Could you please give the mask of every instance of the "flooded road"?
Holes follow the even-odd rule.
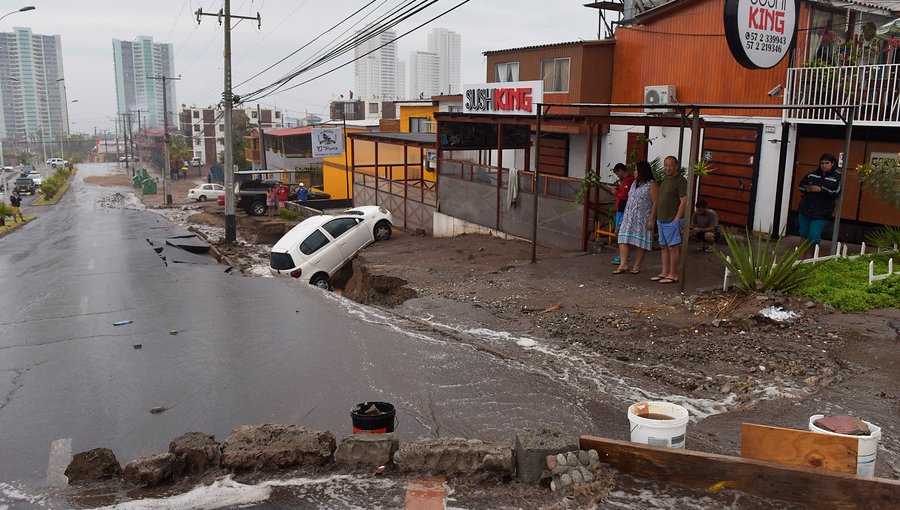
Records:
[[[587,392],[575,393],[570,385],[467,345],[444,340],[439,331],[422,331],[346,300],[287,279],[249,278],[226,273],[221,265],[165,265],[146,240],[186,233],[153,212],[104,206],[105,198],[118,190],[83,184],[83,177],[108,173],[112,167],[83,164],[69,193],[54,207],[29,209],[39,219],[1,239],[0,274],[4,287],[0,316],[0,412],[0,477],[8,492],[36,493],[65,481],[61,474],[72,453],[96,447],[111,447],[122,464],[140,456],[165,451],[170,440],[188,431],[203,431],[223,440],[234,426],[269,422],[296,423],[341,434],[350,432],[349,410],[355,402],[385,400],[398,407],[398,435],[405,440],[452,435],[511,441],[515,428],[555,425],[570,433],[596,429],[596,418],[612,411]]]

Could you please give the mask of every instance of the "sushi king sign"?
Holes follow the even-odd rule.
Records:
[[[470,114],[517,115],[536,115],[537,104],[543,101],[543,81],[528,81],[526,82],[501,82],[484,84],[468,85],[464,86],[463,111]]]
[[[724,23],[726,39],[730,50],[737,61],[743,66],[750,69],[767,69],[776,66],[788,53],[795,43],[797,26],[798,0],[725,0],[724,9]]]

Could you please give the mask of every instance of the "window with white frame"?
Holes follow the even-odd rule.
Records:
[[[369,103],[369,113],[371,114],[375,114],[379,113],[379,104],[377,103]]]
[[[495,69],[495,74],[496,82],[514,82],[519,80],[519,62],[505,62],[496,64]]]
[[[569,91],[569,82],[570,58],[558,58],[560,59],[541,60],[541,74],[543,81],[544,93],[548,92],[565,93]]]

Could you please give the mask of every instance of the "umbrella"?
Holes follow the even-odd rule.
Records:
[[[876,36],[880,38],[888,39],[900,33],[900,18],[894,20],[883,25],[876,30]]]

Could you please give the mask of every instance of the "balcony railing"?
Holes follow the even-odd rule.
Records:
[[[785,97],[785,105],[821,106],[826,105],[857,105],[854,123],[860,125],[900,127],[900,64],[789,68]],[[798,123],[843,124],[841,117],[844,113],[843,109],[811,109],[807,110],[785,110],[784,121]]]

